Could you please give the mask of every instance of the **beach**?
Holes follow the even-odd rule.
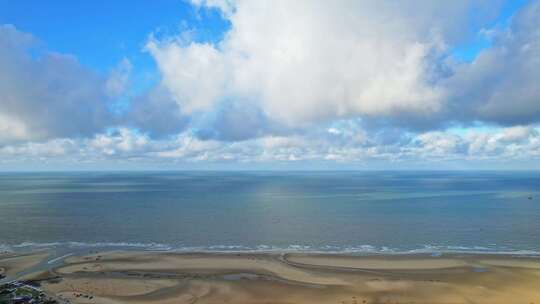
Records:
[[[440,256],[424,255],[380,255],[358,256],[338,254],[294,253],[192,253],[132,251],[110,251],[68,256],[52,269],[41,269],[18,279],[38,282],[42,290],[62,301],[73,303],[298,303],[457,303],[540,303],[540,258],[534,257],[499,255],[467,255],[445,254]],[[20,271],[45,258],[42,251],[37,254],[13,255],[0,257],[0,268]]]
[[[25,270],[35,266],[48,257],[49,253],[45,251],[37,251],[23,254],[5,253],[0,253],[0,275],[11,276],[15,275]]]

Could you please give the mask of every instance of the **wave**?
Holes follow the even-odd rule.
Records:
[[[21,242],[23,243],[11,245],[7,244],[0,244],[0,248],[6,248],[9,252],[9,249],[14,250],[12,249],[39,248],[59,247],[80,248],[90,248],[95,247],[100,248],[113,247],[142,248],[152,250],[169,250],[174,249],[167,245],[158,243],[122,242],[98,242],[94,243],[80,242],[50,242],[46,243],[26,242]]]
[[[13,252],[49,248],[60,248],[83,249],[87,248],[135,250],[158,251],[183,252],[258,252],[262,253],[266,252],[271,253],[317,253],[359,255],[369,255],[384,254],[388,255],[425,254],[436,256],[444,254],[493,254],[523,256],[540,256],[540,251],[536,250],[491,246],[493,247],[473,246],[429,245],[424,245],[417,248],[409,249],[403,249],[384,246],[363,245],[353,246],[335,246],[331,245],[319,246],[296,244],[285,246],[264,245],[264,244],[254,246],[236,245],[183,246],[175,246],[167,244],[156,243],[128,242],[97,242],[93,243],[83,242],[24,242],[17,244],[0,244],[0,252]]]

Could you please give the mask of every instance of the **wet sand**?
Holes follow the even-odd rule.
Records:
[[[40,251],[36,252],[28,253],[24,254],[20,254],[6,253],[0,254],[0,274],[9,276],[13,276],[22,271],[29,268],[33,267],[41,262],[49,256],[49,253],[45,251]]]
[[[135,252],[105,252],[82,256],[72,256],[66,259],[62,265],[51,270],[31,275],[35,279],[57,278],[50,281],[41,281],[43,290],[75,303],[288,303],[337,303],[341,304],[380,303],[409,303],[452,304],[456,303],[523,304],[540,304],[540,258],[458,255],[435,257],[424,255],[355,256],[302,254],[246,254]]]

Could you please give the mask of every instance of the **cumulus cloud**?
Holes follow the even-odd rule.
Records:
[[[195,6],[200,7],[207,7],[216,8],[223,12],[223,13],[227,15],[231,14],[234,10],[234,6],[235,6],[234,0],[193,0],[191,1]]]
[[[523,126],[490,130],[471,130],[463,134],[435,131],[407,135],[399,141],[385,142],[360,131],[357,123],[353,121],[343,121],[340,131],[331,127],[308,134],[283,136],[268,135],[257,138],[235,142],[210,139],[202,140],[189,130],[165,139],[154,139],[147,134],[131,129],[121,128],[98,134],[91,138],[82,139],[56,139],[41,143],[23,143],[10,145],[0,148],[1,162],[30,159],[55,160],[76,159],[80,162],[89,163],[102,161],[163,164],[182,163],[198,164],[203,167],[209,163],[234,163],[249,166],[260,164],[293,164],[301,162],[356,164],[367,165],[379,161],[396,164],[432,164],[433,168],[441,168],[452,162],[475,162],[480,165],[485,161],[505,163],[523,161],[528,162],[540,159],[540,128],[531,126]]]
[[[193,119],[192,126],[195,130],[195,134],[202,139],[212,139],[230,141],[239,141],[263,136],[269,134],[279,134],[288,133],[292,131],[271,120],[257,107],[251,103],[239,102],[232,102],[223,102],[215,106],[213,111],[198,115]]]
[[[192,43],[186,47],[182,47],[180,41],[176,40],[162,42],[160,43],[154,40],[150,40],[146,47],[154,57],[163,75],[163,83],[172,93],[176,99],[186,101],[181,103],[181,109],[185,114],[190,114],[197,110],[204,109],[210,109],[222,93],[225,83],[225,68],[219,52],[215,48],[209,44]]]
[[[448,91],[438,81],[448,75],[441,66],[448,51],[448,44],[457,42],[472,34],[465,24],[472,22],[470,11],[475,8],[487,13],[480,18],[490,18],[490,8],[497,7],[497,3],[478,1],[474,5],[467,1],[439,2],[427,3],[423,1],[385,2],[375,1],[339,2],[315,1],[275,1],[271,2],[245,1],[195,1],[195,5],[221,8],[231,23],[231,29],[218,45],[186,41],[180,37],[149,41],[147,47],[156,60],[163,76],[163,83],[172,93],[183,111],[189,114],[199,111],[208,111],[225,100],[241,100],[247,103],[255,103],[268,118],[288,126],[303,126],[318,122],[353,117],[417,117],[429,119],[446,107]]]
[[[259,108],[264,121],[280,124],[286,128],[304,128],[316,124],[348,118],[360,118],[374,126],[389,125],[416,130],[443,128],[456,123],[468,124],[477,121],[492,122],[510,125],[537,122],[540,117],[540,92],[536,83],[539,78],[539,1],[533,1],[513,17],[510,28],[481,29],[492,37],[492,47],[485,50],[471,63],[456,63],[452,55],[452,47],[478,35],[473,24],[483,25],[496,16],[501,3],[496,1],[462,1],[444,2],[404,1],[400,2],[362,1],[350,2],[304,1],[193,1],[196,6],[221,9],[225,18],[231,22],[231,27],[220,43],[213,44],[190,41],[182,36],[148,40],[147,48],[155,59],[162,74],[164,87],[171,91],[182,112],[187,115],[219,109],[224,102],[242,103],[249,108]]]
[[[173,134],[177,134],[188,126],[190,121],[190,117],[182,114],[178,105],[174,100],[170,92],[161,86],[158,86],[143,94],[132,98],[129,109],[123,118],[122,124],[129,127],[142,130],[150,135],[151,137],[160,138],[169,136]]]
[[[99,131],[111,120],[107,110],[107,98],[104,85],[105,81],[99,76],[80,65],[74,57],[60,54],[41,51],[38,41],[32,35],[20,32],[12,25],[0,25],[0,132],[0,141],[5,142],[21,140],[38,140],[57,137],[90,136]]]
[[[540,1],[532,1],[513,17],[510,28],[493,32],[493,46],[485,50],[470,64],[462,64],[457,67],[455,73],[448,81],[448,86],[452,95],[450,99],[453,103],[455,116],[462,119],[490,121],[507,125],[537,122],[540,118],[540,89],[538,85],[540,78]]]

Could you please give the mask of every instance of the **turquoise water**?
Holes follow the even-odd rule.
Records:
[[[172,250],[266,250],[353,252],[362,253],[423,252],[508,252],[528,254],[540,253],[540,173],[507,172],[193,172],[169,173],[0,173],[0,249],[13,250],[44,246],[60,246],[76,248],[99,246]]]

